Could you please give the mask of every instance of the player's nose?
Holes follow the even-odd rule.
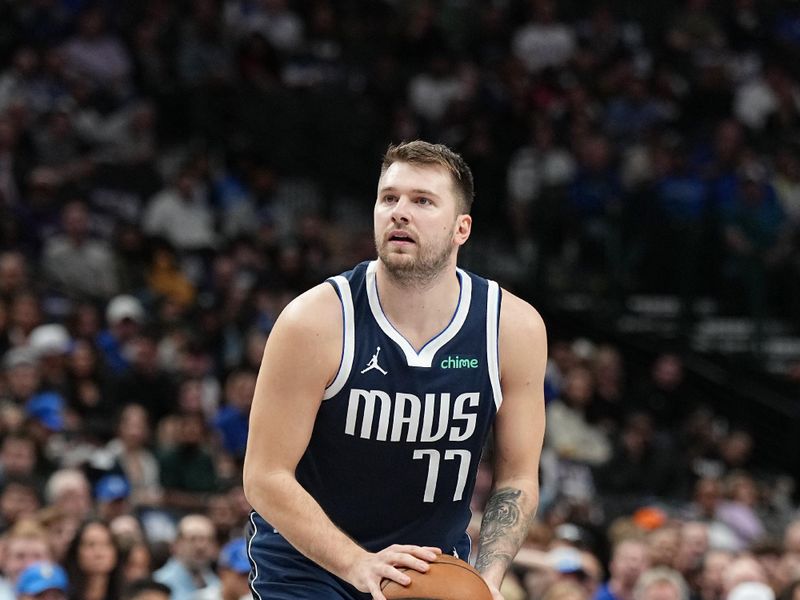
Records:
[[[408,222],[410,214],[409,211],[410,205],[410,201],[408,197],[402,194],[393,207],[392,212],[392,218],[393,222]]]

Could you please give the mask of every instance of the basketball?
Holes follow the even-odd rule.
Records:
[[[412,569],[401,569],[411,578],[411,582],[407,587],[390,580],[384,580],[381,587],[384,594],[388,600],[492,600],[491,592],[480,575],[474,568],[464,561],[448,555],[440,555],[430,566],[428,573],[421,573]]]

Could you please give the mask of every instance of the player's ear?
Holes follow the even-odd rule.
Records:
[[[468,239],[471,233],[472,217],[468,214],[461,214],[457,216],[454,236],[454,240],[458,246],[463,245]]]

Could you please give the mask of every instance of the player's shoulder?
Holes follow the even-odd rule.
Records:
[[[505,289],[502,289],[502,300],[500,312],[500,325],[501,337],[516,337],[520,336],[531,337],[546,337],[546,330],[544,321],[539,312],[528,302]]]
[[[275,327],[287,328],[296,332],[309,331],[323,332],[341,330],[341,304],[334,288],[327,282],[323,282],[298,295],[282,310]]]

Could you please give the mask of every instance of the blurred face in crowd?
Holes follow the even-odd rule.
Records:
[[[14,366],[6,371],[6,380],[9,393],[14,397],[20,399],[28,399],[38,388],[41,381],[41,375],[39,367],[34,364],[29,363],[25,363]]]
[[[0,514],[7,523],[14,523],[22,517],[32,516],[41,506],[35,490],[31,485],[24,484],[16,482],[8,482],[0,495]]]
[[[636,600],[682,600],[680,590],[669,581],[657,581],[646,587],[642,592],[641,596]]]
[[[149,437],[149,426],[147,414],[144,408],[139,405],[132,404],[125,407],[122,412],[118,429],[119,437],[127,448],[139,448],[145,445]]]
[[[88,482],[84,477],[76,476],[65,479],[59,489],[53,503],[57,506],[65,513],[82,520],[92,511],[92,503],[91,492]]]
[[[723,580],[723,596],[727,596],[732,589],[741,583],[748,582],[753,582],[768,583],[765,571],[761,565],[753,556],[747,555],[743,555],[734,559],[725,569],[722,576]]]
[[[723,573],[733,560],[731,553],[725,551],[715,550],[711,550],[704,556],[702,570],[700,576],[699,585],[704,599],[717,599],[721,597],[723,586]]]
[[[78,559],[79,567],[87,574],[108,574],[114,569],[117,559],[117,550],[112,538],[110,530],[101,523],[90,523],[82,532],[78,550]]]
[[[190,569],[198,570],[207,568],[216,555],[217,551],[214,527],[210,519],[201,515],[189,515],[181,520],[173,554]]]
[[[78,518],[71,516],[62,514],[58,514],[49,519],[45,526],[47,533],[47,538],[51,552],[55,561],[59,562],[63,560],[66,554],[67,550],[79,527],[80,522]]]
[[[700,567],[703,557],[708,550],[709,546],[708,531],[708,526],[704,523],[694,521],[683,524],[680,531],[680,540],[678,550],[675,558],[674,565],[677,570],[681,571],[684,575],[695,570]]]
[[[27,282],[27,271],[25,259],[21,254],[14,252],[7,252],[0,255],[0,293],[7,294],[19,289],[25,286]],[[0,128],[2,124],[0,121]]]
[[[649,551],[649,555],[651,566],[671,566],[678,548],[680,536],[678,528],[669,526],[661,528],[653,531],[648,535],[647,540]]]
[[[12,325],[17,327],[27,334],[41,323],[41,311],[38,299],[34,294],[26,293],[19,293],[12,300],[10,312],[10,321]]]
[[[643,541],[633,540],[628,540],[620,543],[616,548],[609,566],[611,577],[621,585],[626,588],[630,588],[634,586],[640,574],[645,571],[649,564],[649,558],[647,545]]]
[[[581,367],[571,369],[567,374],[565,380],[565,387],[563,395],[568,404],[575,408],[584,408],[591,402],[593,390],[592,376],[589,370]]]
[[[123,566],[123,576],[125,581],[129,582],[144,578],[149,577],[151,572],[151,556],[147,546],[143,543],[136,543],[129,551]]]
[[[0,447],[0,463],[6,476],[10,475],[17,476],[26,476],[32,473],[36,464],[36,450],[34,441],[32,439],[10,436],[5,439]]]
[[[51,553],[46,539],[39,537],[12,537],[5,543],[5,555],[2,564],[2,571],[6,578],[11,581],[15,581],[21,572],[28,566],[36,562],[51,560]]]
[[[665,354],[658,358],[653,368],[653,378],[658,387],[662,389],[669,390],[675,389],[682,383],[684,374],[683,369],[683,364],[678,356],[671,354]]]
[[[233,373],[226,382],[226,398],[229,404],[243,413],[249,412],[255,389],[256,377],[255,373],[241,371]]]
[[[91,377],[96,365],[96,355],[91,345],[86,340],[77,340],[74,344],[69,356],[69,366],[70,370],[76,377],[81,378]]]

